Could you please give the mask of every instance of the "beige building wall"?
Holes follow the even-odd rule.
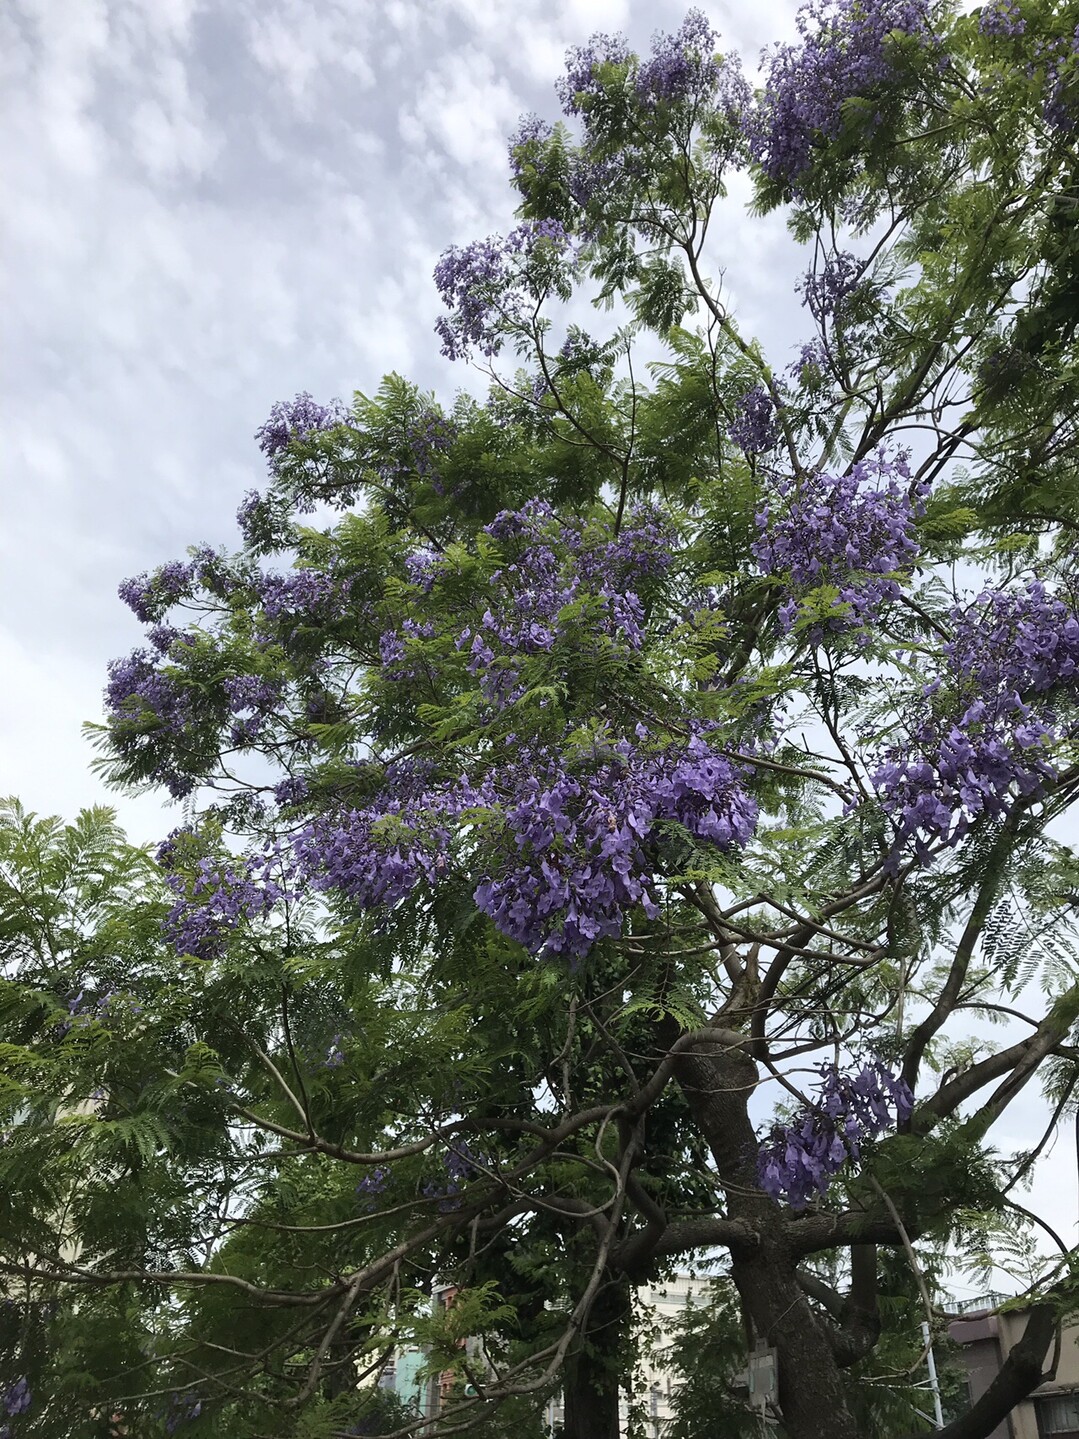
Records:
[[[1079,1325],[1078,1321],[1064,1326],[1055,1379],[1039,1387],[1027,1400],[1022,1401],[993,1433],[990,1439],[1079,1439]],[[951,1337],[962,1346],[972,1400],[977,1400],[995,1376],[1007,1355],[1024,1334],[1028,1316],[1024,1311],[983,1312],[965,1312],[949,1325]]]

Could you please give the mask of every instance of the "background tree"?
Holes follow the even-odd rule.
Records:
[[[348,410],[303,396],[277,407],[259,435],[271,482],[240,507],[245,549],[232,557],[204,548],[122,586],[149,645],[111,668],[105,766],[116,783],[164,786],[193,811],[160,852],[173,898],[164,929],[177,957],[160,1006],[185,1005],[168,1054],[141,1047],[157,1087],[136,1114],[185,1112],[198,1134],[143,1144],[139,1184],[183,1191],[144,1223],[142,1249],[87,1239],[77,1262],[48,1239],[53,1190],[14,1273],[40,1293],[90,1292],[156,1315],[120,1397],[143,1424],[185,1418],[209,1434],[344,1433],[362,1421],[356,1384],[402,1336],[422,1341],[463,1387],[443,1423],[447,1433],[518,1399],[539,1402],[565,1377],[578,1434],[614,1436],[625,1296],[675,1256],[721,1248],[750,1326],[778,1350],[782,1420],[790,1439],[851,1439],[864,1432],[849,1374],[881,1343],[881,1279],[920,1242],[981,1252],[994,1227],[1015,1225],[1013,1190],[1030,1163],[994,1156],[986,1135],[1010,1102],[1041,1074],[1067,1105],[1074,1086],[1076,858],[1051,829],[1076,795],[1075,328],[1070,322],[1079,6],[1016,0],[967,15],[916,0],[866,0],[803,11],[801,43],[772,53],[755,96],[697,11],[643,59],[604,35],[568,56],[559,125],[528,117],[510,145],[521,219],[511,233],[447,251],[437,267],[443,350],[489,371],[489,396],[442,405],[395,375]],[[749,173],[759,211],[783,206],[809,260],[799,291],[812,335],[791,370],[777,371],[738,326],[716,282],[725,178]],[[1040,1277],[1025,1345],[950,1439],[977,1439],[1038,1382],[1071,1293],[1069,1251]],[[18,1144],[47,1175],[57,1125],[23,1125]],[[14,1062],[36,1063],[51,1033],[43,1011]],[[585,296],[616,311],[600,334],[583,328]],[[976,1037],[991,1016],[1013,1025],[1000,1047]],[[456,1286],[453,1304],[430,1311],[437,1281]]]

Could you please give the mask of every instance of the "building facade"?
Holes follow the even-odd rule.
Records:
[[[675,1323],[689,1304],[703,1301],[708,1280],[681,1273],[668,1280],[640,1288],[635,1294],[639,1313],[640,1336],[647,1356],[640,1364],[629,1388],[620,1396],[620,1431],[628,1435],[631,1409],[644,1414],[646,1439],[662,1439],[673,1416],[673,1403],[677,1390],[676,1380],[663,1355],[673,1341]],[[422,1350],[415,1346],[399,1348],[379,1381],[426,1418],[436,1418],[447,1395],[452,1375],[422,1381],[417,1377],[427,1358]],[[553,1436],[559,1432],[565,1416],[560,1395],[549,1399],[544,1414],[546,1431]],[[453,1289],[436,1290],[433,1302],[438,1306],[452,1303]]]
[[[1022,1401],[991,1434],[990,1439],[1079,1439],[1079,1321],[1064,1326],[1055,1379],[1040,1386],[1027,1400]],[[967,1304],[949,1323],[950,1337],[959,1345],[966,1370],[970,1403],[976,1402],[996,1376],[1012,1347],[1019,1341],[1026,1327],[1027,1315],[1023,1310],[995,1311],[1001,1296],[987,1296],[984,1303]]]

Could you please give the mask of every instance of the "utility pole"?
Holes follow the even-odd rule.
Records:
[[[939,1385],[929,1325],[924,1320],[921,1325],[921,1332],[925,1348],[927,1368],[929,1377],[929,1385],[933,1398],[935,1426],[940,1431],[944,1426]]]

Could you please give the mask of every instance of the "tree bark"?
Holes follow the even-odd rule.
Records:
[[[757,1066],[747,1054],[719,1041],[689,1049],[679,1062],[678,1077],[689,1107],[713,1154],[726,1193],[729,1219],[744,1221],[755,1233],[754,1244],[731,1244],[732,1276],[755,1330],[777,1353],[779,1403],[788,1439],[863,1439],[847,1404],[843,1377],[823,1320],[816,1315],[797,1277],[798,1256],[780,1207],[759,1189],[756,1170],[757,1141],[748,1115],[748,1101],[758,1082]]]
[[[599,1290],[585,1325],[568,1355],[564,1371],[564,1412],[563,1439],[619,1439],[619,1381],[622,1368],[622,1354],[630,1312],[628,1289],[624,1283],[612,1280]]]

